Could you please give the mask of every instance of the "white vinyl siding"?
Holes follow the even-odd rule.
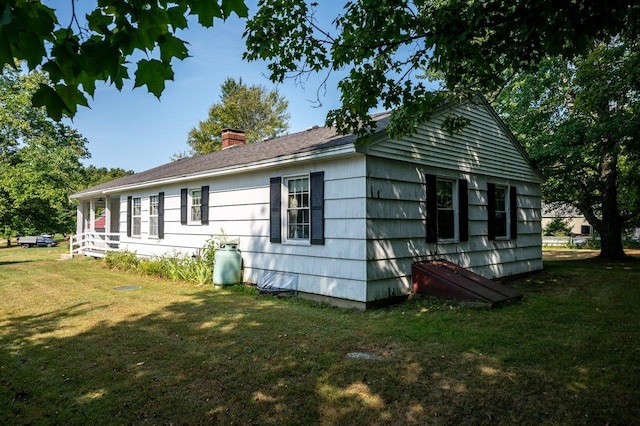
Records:
[[[199,181],[190,187],[209,184],[212,189],[209,205],[211,219],[208,226],[181,226],[181,189],[184,185],[177,184],[163,186],[165,234],[163,239],[133,239],[124,241],[120,248],[136,252],[143,256],[159,256],[176,250],[188,255],[193,255],[211,238],[226,236],[233,239],[238,239],[243,261],[243,277],[248,282],[256,283],[264,273],[275,271],[297,275],[299,292],[360,302],[366,302],[366,242],[365,197],[364,156],[357,154],[347,158],[326,162],[304,163],[272,171],[260,171],[219,177],[214,180]],[[269,242],[269,179],[277,174],[283,177],[283,194],[285,191],[284,181],[286,177],[301,177],[317,171],[324,171],[324,245],[300,244],[274,244]]]
[[[460,133],[450,134],[440,126],[446,117],[446,111],[441,112],[433,117],[427,124],[419,125],[416,132],[399,140],[384,139],[378,142],[372,143],[366,151],[372,155],[426,165],[435,168],[459,171],[463,173],[484,175],[530,182],[539,182],[540,178],[507,134],[504,128],[496,122],[492,112],[484,105],[475,105],[469,104],[456,109],[455,112],[471,121]]]
[[[518,181],[489,179],[485,176],[469,175],[452,170],[438,169],[387,159],[368,157],[367,164],[367,251],[368,300],[374,300],[394,291],[409,291],[411,282],[411,264],[419,259],[425,260],[443,258],[487,277],[494,278],[541,269],[540,190],[537,184]],[[437,175],[440,180],[455,181],[460,178],[468,181],[469,240],[464,242],[447,240],[432,244],[426,243],[426,209],[425,174]],[[518,240],[502,239],[490,242],[487,238],[487,221],[488,207],[487,180],[499,183],[504,189],[514,184],[518,189]],[[505,202],[508,209],[509,203],[508,198]]]

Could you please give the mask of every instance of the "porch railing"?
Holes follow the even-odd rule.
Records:
[[[71,236],[69,242],[70,252],[72,255],[76,254],[80,254],[97,257],[104,257],[109,251],[117,251],[119,248],[119,241],[120,235],[117,233],[109,233],[89,231],[81,234]]]

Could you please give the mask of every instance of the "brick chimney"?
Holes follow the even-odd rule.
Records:
[[[224,149],[235,146],[246,145],[246,137],[244,132],[245,131],[227,128],[222,130],[221,137],[221,148]]]

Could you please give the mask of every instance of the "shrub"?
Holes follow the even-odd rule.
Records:
[[[185,281],[203,284],[212,282],[215,253],[221,245],[228,241],[223,231],[222,237],[212,237],[205,244],[193,257],[178,251],[161,256],[139,259],[134,251],[109,252],[104,261],[107,267],[124,271],[136,271],[145,275],[155,276],[176,281]]]
[[[107,253],[104,261],[107,267],[120,270],[125,271],[137,270],[140,263],[140,259],[137,256],[135,252],[131,252],[124,250],[126,251],[115,251]]]
[[[555,216],[546,226],[543,231],[543,236],[565,236],[570,235],[571,229],[568,225],[568,221],[563,219],[559,216]]]

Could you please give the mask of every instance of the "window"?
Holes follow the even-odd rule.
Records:
[[[154,237],[158,237],[158,225],[159,203],[159,199],[158,195],[153,195],[149,197],[150,208],[149,206],[149,236]]]
[[[131,236],[140,236],[141,232],[141,197],[134,197],[132,200],[132,229]]]
[[[468,184],[466,180],[462,179],[457,180],[453,179],[439,178],[434,175],[425,175],[426,191],[426,220],[427,242],[434,243],[441,241],[451,242],[468,240]]]
[[[312,245],[324,245],[324,172],[313,172],[308,175],[285,178],[277,177],[270,178],[270,243],[281,243],[283,239],[290,242],[306,242]]]
[[[202,198],[202,192],[199,188],[195,190],[190,190],[190,222],[201,222],[202,204],[201,206]]]
[[[449,181],[437,180],[437,213],[438,239],[451,239],[455,238],[455,222],[454,217],[455,213],[454,208],[454,181]]]
[[[495,208],[494,212],[495,220],[495,237],[507,237],[507,188],[501,187],[495,187]]]
[[[287,212],[286,217],[287,222],[285,228],[287,233],[286,238],[289,240],[308,240],[310,236],[310,216],[309,193],[309,177],[299,177],[297,178],[290,178],[286,179],[287,195],[286,208]]]
[[[591,226],[589,225],[581,225],[581,235],[591,235]]]
[[[494,240],[497,238],[508,239],[516,239],[518,234],[517,223],[517,191],[515,186],[504,187],[498,186],[494,183],[487,183],[487,189],[488,211],[488,240]]]
[[[205,185],[198,189],[189,189],[185,188],[181,189],[181,224],[185,225],[190,224],[209,224],[209,186]]]

